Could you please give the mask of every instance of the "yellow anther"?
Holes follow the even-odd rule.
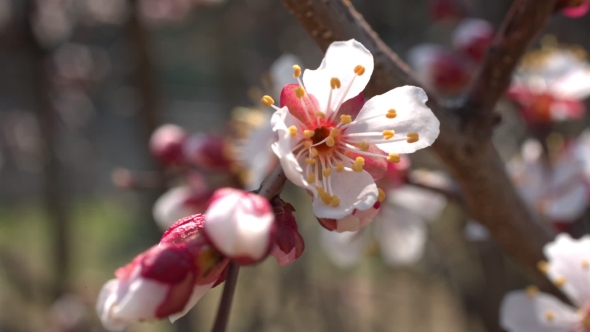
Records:
[[[340,160],[338,163],[337,161],[336,168],[336,172],[339,172],[337,173],[344,171],[344,166],[342,162]]]
[[[354,163],[351,167],[353,171],[360,173],[363,171],[363,167],[365,163],[364,158],[360,157],[357,157]]]
[[[315,113],[316,117],[318,117],[324,119],[325,119],[325,114],[323,112],[319,112],[319,111]]]
[[[325,142],[328,147],[331,147],[335,145],[335,139],[332,137],[327,137]]]
[[[540,261],[537,263],[537,267],[541,272],[546,273],[547,273],[549,266],[548,262],[546,261]]]
[[[379,202],[383,202],[385,199],[386,195],[383,189],[379,188],[378,189],[378,200]]]
[[[305,149],[307,149],[311,148],[312,144],[313,145],[312,141],[305,141],[303,146],[304,146]]]
[[[335,77],[333,77],[330,82],[330,85],[332,89],[339,89],[341,87],[341,83],[339,79]]]
[[[386,113],[386,117],[390,119],[392,119],[396,117],[397,115],[397,113],[395,109],[391,109]]]
[[[315,132],[316,131],[310,130],[304,130],[304,136],[308,138],[310,138],[314,136]]]
[[[295,90],[296,96],[298,98],[303,98],[305,95],[305,91],[303,87],[302,86],[298,86]]]
[[[552,322],[555,318],[555,314],[551,311],[549,311],[549,310],[545,312],[545,317],[548,322]]]
[[[310,183],[314,183],[316,179],[316,177],[315,173],[311,172],[308,177],[307,182]]]
[[[332,207],[336,207],[339,206],[340,202],[340,199],[336,196],[335,195],[330,198],[330,204]]]
[[[588,260],[584,259],[583,259],[581,263],[582,268],[586,270],[589,268],[590,268],[590,264]]]
[[[340,119],[343,124],[350,124],[352,121],[352,119],[350,115],[342,115],[341,114]]]
[[[314,165],[316,163],[316,159],[310,158],[306,158],[305,161],[308,165]]]
[[[561,287],[565,284],[566,280],[565,277],[561,276],[557,276],[553,282],[557,287]]]
[[[293,65],[293,77],[296,78],[300,77],[301,73],[301,67],[298,65]]]
[[[338,136],[341,132],[341,130],[340,129],[332,128],[334,129],[330,129],[330,131],[329,136],[334,137]]]
[[[367,142],[363,141],[359,143],[359,147],[361,151],[366,151],[368,150],[370,146]]]
[[[358,76],[362,76],[363,75],[365,71],[365,67],[361,65],[357,65],[354,69],[354,73],[358,75]]]
[[[272,106],[274,103],[274,99],[271,97],[267,95],[264,95],[261,99],[262,104],[268,107]]]
[[[365,162],[364,158],[362,157],[357,157],[355,160],[355,164],[359,164],[364,166]]]
[[[331,196],[327,193],[325,191],[322,187],[316,186],[316,189],[318,193],[318,196],[322,199],[323,203],[327,205],[330,204],[331,200]]]
[[[526,288],[526,292],[529,297],[534,297],[538,294],[539,290],[536,286],[532,285],[530,285]]]
[[[396,153],[390,153],[387,158],[388,161],[394,163],[399,163],[401,159],[400,155]]]
[[[332,169],[331,168],[327,168],[323,170],[322,173],[325,178],[329,177],[331,174]]]
[[[310,156],[314,158],[318,156],[318,150],[315,148],[311,148],[310,155]]]
[[[419,136],[418,133],[413,132],[408,134],[407,135],[408,139],[407,140],[408,143],[414,143],[418,141],[419,140]]]
[[[392,138],[395,134],[395,131],[393,130],[383,130],[382,134],[384,138],[385,139],[387,140]]]
[[[293,137],[296,136],[297,132],[297,127],[295,126],[291,126],[288,128],[290,135],[291,136]]]

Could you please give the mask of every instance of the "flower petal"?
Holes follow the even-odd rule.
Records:
[[[564,282],[561,288],[573,302],[581,306],[590,303],[590,236],[586,235],[578,240],[572,239],[568,234],[559,234],[554,241],[548,244],[544,248],[544,253],[548,260],[548,276],[553,280],[562,279]]]
[[[316,97],[308,93],[305,98],[298,98],[296,94],[296,89],[300,86],[297,84],[290,84],[283,87],[280,97],[280,107],[284,108],[284,107],[288,108],[288,112],[307,127],[312,127],[313,125],[310,120],[315,113],[321,109],[316,98]]]
[[[359,231],[355,232],[346,232],[340,233],[327,230],[322,228],[321,231],[321,244],[326,254],[335,265],[341,268],[349,268],[355,265],[361,257],[363,253],[363,249],[366,243],[366,236]]]
[[[204,285],[195,285],[192,292],[190,297],[182,311],[169,316],[170,323],[174,323],[177,320],[181,318],[189,312],[198,302],[213,286],[216,282],[214,282]]]
[[[568,73],[552,83],[550,88],[555,96],[565,99],[569,99],[578,100],[586,98],[590,95],[590,67],[586,65],[584,67],[573,69]]]
[[[556,298],[551,295],[540,293],[531,296],[525,292],[521,291],[515,291],[508,293],[504,298],[500,310],[500,325],[509,332],[559,332],[572,331],[578,320],[574,308],[564,304]]]
[[[432,221],[439,217],[442,210],[446,205],[447,201],[445,197],[442,195],[426,189],[411,185],[405,185],[395,190],[389,191],[387,194],[387,200],[394,205],[409,211],[425,221]]]
[[[101,289],[97,302],[96,309],[101,322],[106,329],[110,331],[123,331],[128,324],[128,321],[117,319],[111,315],[111,309],[118,300],[118,289],[120,285],[120,281],[117,279],[111,279]]]
[[[278,134],[278,141],[273,144],[272,147],[273,151],[279,159],[280,163],[287,178],[296,185],[302,187],[306,188],[308,185],[303,176],[303,170],[292,151],[294,146],[297,144],[296,140],[292,138],[288,130],[290,126],[295,124],[296,120],[286,107],[284,107],[274,113],[271,119],[273,130]]]
[[[360,43],[353,39],[347,41],[333,42],[329,47],[321,64],[317,70],[305,70],[303,77],[303,82],[307,92],[316,98],[320,107],[320,111],[326,112],[329,97],[331,89],[330,81],[334,78],[338,78],[342,86],[338,89],[332,90],[332,97],[331,101],[332,109],[341,100],[346,101],[360,94],[365,88],[372,74],[374,67],[373,55]],[[365,70],[361,76],[357,76],[354,68],[361,64]]]
[[[314,195],[312,206],[315,216],[319,218],[341,219],[353,213],[354,209],[362,210],[366,210],[373,207],[378,197],[378,189],[373,179],[369,173],[364,170],[360,173],[349,171],[343,172],[333,172],[331,176],[332,193],[340,199],[340,203],[337,207],[333,207],[324,203],[315,190],[315,188],[311,188]]]
[[[293,66],[301,63],[301,60],[296,56],[292,54],[283,54],[273,62],[269,69],[269,73],[271,78],[273,87],[276,92],[276,95],[279,95],[283,87],[289,84],[296,84],[297,82],[293,75]]]
[[[563,9],[562,12],[565,16],[572,18],[578,18],[583,16],[587,14],[590,9],[590,3],[585,3],[583,4],[575,7],[571,7]]]
[[[438,136],[439,132],[439,122],[432,112],[425,104],[428,99],[425,92],[420,88],[412,86],[404,86],[392,90],[384,94],[372,98],[366,103],[355,121],[347,128],[346,133],[353,133],[380,132],[384,130],[395,130],[395,137],[399,136],[404,137],[410,133],[419,133],[419,141],[408,144],[406,140],[389,143],[385,143],[377,144],[377,147],[388,153],[411,153],[423,148],[430,146]],[[384,116],[390,108],[396,110],[397,116],[392,119],[388,119]],[[362,119],[372,119],[362,122],[358,122]]]
[[[114,317],[127,321],[152,320],[157,318],[156,313],[162,302],[166,299],[170,286],[163,283],[152,280],[141,278],[137,278],[131,281],[127,292],[119,302],[113,306],[111,313]]]
[[[422,257],[427,236],[427,230],[425,222],[415,214],[408,210],[384,204],[381,208],[382,212],[376,218],[375,224],[377,228],[376,236],[379,242],[383,258],[386,263],[392,266],[411,264],[416,262]]]

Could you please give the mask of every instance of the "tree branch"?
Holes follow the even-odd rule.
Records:
[[[324,51],[335,40],[356,39],[371,51],[375,59],[375,71],[365,93],[370,96],[384,92],[402,85],[421,85],[430,97],[429,106],[441,122],[440,134],[432,149],[448,168],[462,188],[467,206],[477,220],[488,228],[505,252],[526,271],[541,288],[562,298],[562,294],[536,267],[537,262],[543,259],[542,248],[552,237],[539,225],[514,189],[505,172],[504,165],[491,142],[491,135],[482,136],[475,130],[465,130],[465,125],[460,122],[460,113],[452,111],[444,106],[434,91],[417,80],[403,61],[384,44],[347,0],[323,0],[319,1],[283,0],[285,5]],[[495,44],[493,58],[498,60],[486,60],[484,68],[492,68],[494,61],[502,61],[507,55],[510,59],[505,64],[498,79],[503,85],[496,83],[490,97],[485,97],[485,104],[478,102],[479,108],[490,110],[507,85],[511,72],[525,49],[547,18],[554,5],[554,0],[542,5],[534,0],[517,0],[513,6]],[[491,132],[492,122],[488,121],[485,128],[477,129]],[[478,83],[476,91],[485,92],[483,83]],[[483,79],[489,70],[483,70],[479,78]],[[481,98],[478,92],[473,98]],[[522,16],[531,14],[531,19]],[[478,109],[469,111],[483,112]],[[514,51],[509,47],[517,47]]]

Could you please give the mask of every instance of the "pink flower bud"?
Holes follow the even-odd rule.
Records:
[[[227,147],[223,138],[212,134],[198,133],[189,137],[184,145],[184,154],[188,162],[196,166],[207,170],[220,171],[227,171],[230,167],[233,161],[227,157]]]
[[[170,124],[166,124],[159,127],[152,135],[149,144],[151,153],[156,157],[161,164],[166,166],[177,165],[182,165],[185,161],[182,148],[188,136],[184,129],[178,126]]]
[[[161,229],[167,229],[177,220],[186,216],[205,212],[212,193],[207,191],[203,192],[197,192],[189,187],[178,187],[170,189],[166,192],[154,203],[153,210],[153,215],[156,222]]]
[[[381,202],[377,201],[374,206],[366,210],[359,210],[355,209],[352,214],[340,219],[317,218],[321,225],[325,228],[331,231],[342,232],[350,232],[357,231],[362,228],[369,224],[375,217],[379,211],[380,205],[381,207]]]
[[[476,62],[481,62],[485,57],[488,47],[491,43],[494,37],[494,30],[491,24],[485,20],[477,19],[464,19],[455,30],[453,34],[453,44],[456,50],[467,56]]]
[[[426,83],[434,87],[444,94],[455,94],[462,90],[467,84],[470,78],[470,74],[464,60],[459,56],[453,52],[439,46],[430,44],[424,44],[412,48],[408,53],[408,60],[412,67],[420,78]]]
[[[300,257],[304,250],[305,246],[303,238],[298,231],[298,227],[293,213],[295,210],[292,205],[283,201],[280,197],[276,196],[271,202],[275,214],[277,231],[275,243],[272,250],[272,254],[276,259],[278,264],[282,266],[290,264]]]
[[[267,257],[274,242],[275,227],[274,223],[275,218],[270,205],[266,199],[255,194],[235,189],[224,188],[218,190],[214,193],[206,213],[206,220],[204,228],[205,235],[217,250],[239,264],[244,265],[256,263]]]
[[[432,16],[435,21],[455,21],[461,18],[464,14],[464,10],[458,2],[457,0],[431,0],[429,4],[430,10]]]
[[[564,15],[573,18],[578,18],[583,16],[587,14],[590,9],[590,1],[586,0],[559,0],[556,5],[556,10],[561,10]]]
[[[203,215],[194,215],[178,221],[164,235],[160,244],[135,257],[132,262],[116,271],[116,279],[112,279],[103,286],[97,302],[97,312],[105,328],[112,331],[121,331],[131,322],[156,320],[168,317],[173,321],[185,315],[209,289],[225,278],[223,273],[228,263],[227,259],[210,246],[200,231],[203,226]]]

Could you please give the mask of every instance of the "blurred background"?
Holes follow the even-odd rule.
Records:
[[[317,68],[323,54],[278,0],[0,0],[0,332],[53,331],[104,331],[93,308],[102,283],[113,277],[113,271],[159,241],[161,233],[152,216],[152,204],[166,190],[165,172],[149,153],[148,144],[151,133],[163,123],[179,124],[189,132],[224,133],[234,107],[257,107],[258,91],[265,91],[269,67],[283,53],[298,55],[303,68]],[[490,238],[474,242],[464,236],[464,223],[469,219],[453,199],[428,226],[428,239],[423,256],[413,264],[391,267],[381,259],[375,243],[368,241],[359,264],[343,269],[336,266],[325,254],[320,243],[320,226],[312,215],[307,194],[289,185],[282,198],[292,203],[307,247],[299,260],[282,268],[271,258],[259,266],[242,268],[229,331],[498,331],[498,305],[505,291],[529,284]],[[404,58],[410,48],[424,41],[448,46],[458,19],[447,17],[428,0],[358,0],[352,2],[385,42]],[[130,326],[127,331],[207,331],[211,326],[221,291],[220,286],[211,291],[187,316],[172,326],[168,321]],[[498,107],[504,118],[497,132],[498,149],[506,160],[518,151],[528,132],[511,104],[505,100]],[[589,47],[590,17],[571,19],[557,15],[546,30],[561,42]],[[458,0],[463,16],[483,18],[497,28],[512,1]],[[412,157],[412,168],[441,169],[441,165],[426,150]],[[564,136],[580,134],[587,121],[559,124],[556,129]],[[589,221],[586,213],[579,223]]]

